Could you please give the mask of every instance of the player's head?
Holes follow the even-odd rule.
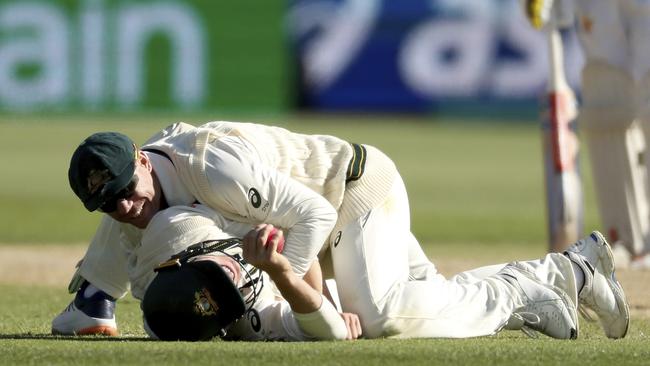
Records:
[[[162,340],[179,340],[194,341],[211,339],[216,336],[224,336],[227,327],[240,318],[253,306],[263,286],[261,272],[243,261],[239,239],[204,241],[191,246],[160,265],[156,269],[157,274],[146,290],[142,303],[145,325],[151,334]]]
[[[153,169],[147,155],[140,151],[129,137],[117,132],[99,132],[88,137],[78,146],[71,158],[68,174],[71,188],[80,199],[88,211],[98,210],[106,213],[118,221],[128,223],[140,228],[145,228],[151,218],[160,208],[161,195],[158,181],[152,173]]]

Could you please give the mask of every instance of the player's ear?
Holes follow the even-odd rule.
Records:
[[[151,161],[147,155],[142,150],[138,149],[137,150],[137,156],[138,154],[137,164],[144,166],[148,171],[152,171],[152,166]]]

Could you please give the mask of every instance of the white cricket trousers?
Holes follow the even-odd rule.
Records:
[[[515,309],[523,305],[520,292],[497,274],[506,264],[489,266],[461,273],[448,280],[436,272],[434,265],[429,262],[410,230],[409,208],[407,194],[402,180],[398,177],[394,184],[392,191],[383,204],[331,235],[330,246],[337,289],[343,311],[359,314],[364,335],[368,338],[385,337],[412,338],[417,337],[440,337],[459,338],[492,335],[502,329]],[[569,259],[558,253],[553,253],[540,260],[518,262],[544,283],[552,284],[563,289],[575,289],[575,278]]]
[[[113,220],[107,215],[102,215],[102,221],[86,252],[82,262],[77,272],[73,277],[71,282],[75,282],[75,277],[80,276],[98,288],[115,298],[121,298],[128,292],[130,286],[127,268],[128,259],[128,254],[127,249],[122,247],[119,242],[122,234],[121,229],[125,226]],[[131,228],[134,233],[139,230]]]

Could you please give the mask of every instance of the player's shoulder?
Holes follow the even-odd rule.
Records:
[[[147,145],[153,143],[157,141],[179,135],[195,129],[196,127],[190,124],[183,122],[176,122],[167,126],[150,137],[143,145]]]

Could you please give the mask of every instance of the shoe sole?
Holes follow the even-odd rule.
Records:
[[[68,333],[61,332],[53,328],[52,333],[53,335],[74,336],[110,336],[115,337],[119,336],[119,332],[116,328],[109,326],[95,326],[93,327],[83,328],[72,334]]]
[[[616,305],[619,311],[626,319],[626,325],[625,329],[620,336],[616,335],[612,336],[608,334],[608,337],[616,339],[625,337],[629,329],[630,321],[629,305],[625,299],[625,295],[621,285],[617,280],[615,274],[615,266],[613,254],[611,246],[604,240],[599,251],[599,258],[601,262],[609,264],[607,267],[602,269],[606,272],[603,274],[607,280],[608,284],[614,295],[616,300]],[[603,256],[607,256],[604,259]]]

